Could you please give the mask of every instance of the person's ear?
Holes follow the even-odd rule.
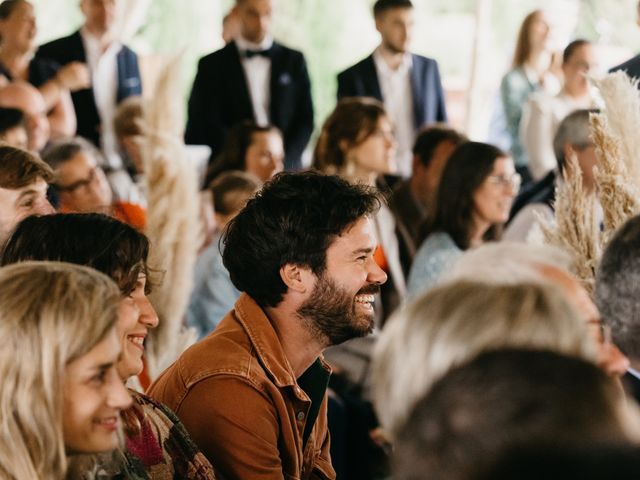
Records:
[[[285,264],[280,269],[280,277],[289,290],[298,293],[305,293],[310,286],[310,282],[312,274],[310,270],[294,264]]]

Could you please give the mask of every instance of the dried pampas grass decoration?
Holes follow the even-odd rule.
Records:
[[[556,246],[569,253],[572,259],[570,269],[591,296],[594,288],[595,272],[601,253],[599,225],[596,216],[596,199],[594,194],[585,192],[582,181],[582,175],[576,156],[574,152],[569,158],[565,171],[565,181],[559,183],[556,188],[555,213],[555,222],[551,222],[538,215],[538,221],[545,237],[546,243]]]
[[[590,118],[592,139],[596,147],[596,154],[598,158],[598,164],[594,171],[594,177],[598,187],[597,192],[603,211],[603,244],[606,244],[618,228],[630,218],[640,212],[640,204],[638,200],[638,189],[635,183],[630,181],[627,164],[621,160],[622,156],[620,139],[612,133],[608,123],[608,117],[604,114],[592,114]]]
[[[183,320],[190,296],[193,282],[192,276],[200,240],[198,181],[196,167],[187,156],[182,139],[182,109],[179,82],[179,58],[169,61],[159,78],[153,98],[145,112],[145,123],[148,129],[143,149],[143,157],[148,195],[148,212],[146,232],[151,242],[150,265],[164,272],[164,279],[151,294],[150,299],[160,319],[159,327],[150,331],[147,353],[149,372],[152,380],[177,358],[196,338],[195,331],[184,329]]]

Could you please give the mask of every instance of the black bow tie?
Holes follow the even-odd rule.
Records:
[[[250,50],[248,49],[244,51],[244,56],[249,59],[254,57],[257,56],[262,56],[266,58],[269,58],[271,53],[271,49],[257,50]]]

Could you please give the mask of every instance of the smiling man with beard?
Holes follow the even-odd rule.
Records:
[[[227,479],[336,479],[330,457],[327,424],[327,387],[330,370],[321,357],[325,348],[372,332],[374,317],[373,300],[386,276],[373,259],[376,242],[371,217],[380,206],[380,199],[370,187],[351,184],[337,177],[307,172],[295,174],[279,174],[258,193],[229,225],[223,237],[224,245],[223,260],[235,286],[244,293],[213,333],[184,353],[151,387],[150,395],[174,410],[221,477]]]

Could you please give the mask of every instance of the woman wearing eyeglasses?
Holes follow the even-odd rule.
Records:
[[[500,238],[503,224],[507,221],[512,202],[520,186],[520,176],[516,173],[513,161],[507,154],[492,145],[476,142],[468,142],[456,148],[445,167],[437,195],[436,210],[432,219],[425,227],[424,239],[417,253],[410,271],[408,282],[408,295],[414,297],[436,284],[442,273],[454,263],[463,251]]]

